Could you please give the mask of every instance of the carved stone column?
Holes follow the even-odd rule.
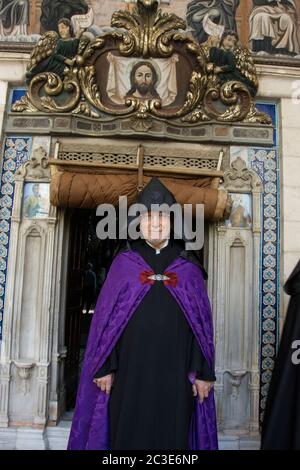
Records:
[[[222,430],[224,422],[223,407],[224,380],[223,382],[224,356],[225,341],[224,332],[224,317],[225,299],[224,295],[225,289],[225,264],[218,261],[224,259],[225,241],[226,230],[220,226],[212,226],[210,233],[209,245],[213,247],[209,259],[214,261],[210,263],[209,278],[209,291],[213,309],[216,352],[215,362],[216,364],[216,376],[217,380],[214,387],[216,400],[218,425],[218,429]]]
[[[259,320],[259,270],[261,227],[261,206],[260,201],[262,189],[262,184],[257,174],[248,168],[244,160],[239,157],[231,163],[230,168],[224,173],[224,187],[229,193],[240,195],[248,194],[252,202],[252,222],[244,225],[235,225],[233,220],[228,223],[220,223],[212,237],[214,249],[214,264],[209,276],[214,275],[212,291],[213,310],[215,315],[216,361],[217,382],[215,387],[218,411],[219,430],[231,434],[244,434],[257,433],[259,426],[258,418],[259,378],[258,352],[259,344],[258,324]]]
[[[25,213],[24,196],[25,184],[40,185],[47,189],[50,181],[50,173],[47,160],[48,152],[42,147],[37,147],[33,152],[32,158],[15,173],[15,192],[12,219],[7,284],[7,289],[1,358],[0,407],[0,424],[6,426],[10,423],[16,426],[33,426],[41,429],[46,425],[48,418],[49,374],[49,367],[51,359],[52,335],[53,257],[55,239],[56,209],[50,207],[49,211],[45,210],[39,218]],[[12,369],[9,363],[13,363]]]

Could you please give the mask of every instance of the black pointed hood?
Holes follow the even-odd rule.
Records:
[[[156,204],[160,206],[164,204],[170,209],[172,205],[177,203],[176,199],[172,192],[156,177],[153,177],[150,181],[141,192],[138,196],[134,204],[143,204],[148,212],[151,210],[153,204]],[[185,221],[183,214],[182,215],[182,226],[180,232],[175,232],[174,222],[174,218],[171,210],[170,212],[172,221],[171,224],[172,227],[171,232],[171,238],[175,238],[180,241],[187,243],[193,240],[194,236],[188,237],[188,235],[190,232]],[[128,215],[128,224],[138,225],[141,216],[132,215]]]
[[[168,189],[157,177],[153,177],[150,181],[141,192],[138,197],[136,203],[144,204],[150,211],[152,204],[167,204],[169,207],[176,203],[176,200],[174,196]]]
[[[170,208],[174,204],[177,202],[173,194],[168,189],[157,177],[153,177],[150,181],[139,194],[134,204],[141,204],[145,206],[145,210],[140,212],[140,215],[146,211],[150,211],[153,204],[162,205],[162,204],[166,205]],[[133,223],[133,220],[138,225],[140,217],[135,215],[128,215],[128,224]]]
[[[140,193],[137,198],[134,204],[143,204],[149,212],[151,209],[151,205],[156,204],[160,205],[165,204],[170,208],[173,204],[177,203],[176,199],[172,193],[157,177],[153,177],[150,181]],[[196,252],[184,249],[184,243],[186,243],[193,240],[194,237],[188,238],[185,233],[189,233],[185,224],[184,218],[183,217],[182,232],[176,240],[177,243],[183,243],[182,251],[180,256],[200,267],[203,273],[204,279],[207,279],[207,274],[200,261],[199,256]],[[121,251],[127,251],[132,249],[132,241],[129,237],[116,251],[115,255]],[[131,215],[127,219],[128,225],[134,223],[138,224],[141,216]],[[174,227],[172,227],[172,233],[171,238],[175,238]]]

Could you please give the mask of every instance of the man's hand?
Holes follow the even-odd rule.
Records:
[[[84,33],[86,29],[84,28],[79,27],[77,31],[76,32],[76,38],[79,38],[77,39],[81,38],[81,37],[83,33],[83,31]]]
[[[217,74],[222,72],[223,71],[222,67],[217,66],[215,67],[214,68],[214,72]]]
[[[196,379],[193,385],[192,386],[193,394],[196,398],[197,394],[199,398],[199,402],[202,404],[205,399],[209,396],[210,391],[213,387],[214,386],[214,382],[208,382]]]
[[[105,376],[97,379],[94,379],[93,382],[104,392],[109,395],[113,384],[114,378],[114,373],[112,373],[110,374]]]
[[[76,60],[76,58],[71,59],[67,58],[66,58],[64,62],[65,62],[65,64],[69,66],[70,67],[71,67],[75,64]]]

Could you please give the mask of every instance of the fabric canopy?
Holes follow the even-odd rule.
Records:
[[[62,169],[56,166],[51,166],[51,204],[59,207],[92,209],[103,203],[108,203],[117,206],[119,202],[119,196],[128,196],[128,205],[135,202],[138,194],[137,183],[137,175],[133,173],[124,174],[111,171],[107,172],[104,171],[99,174],[92,170],[74,169]],[[174,177],[168,177],[156,175],[174,195],[177,201],[181,204],[193,204],[193,212],[195,209],[195,204],[204,204],[205,219],[215,221],[225,218],[228,214],[229,197],[227,191],[215,189],[215,178],[208,177],[186,177],[182,178]],[[143,179],[144,186],[150,181],[151,176],[144,174]]]

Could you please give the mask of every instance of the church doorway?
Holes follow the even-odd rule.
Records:
[[[68,273],[66,307],[65,342],[67,349],[67,355],[65,365],[66,411],[74,409],[78,383],[89,330],[96,301],[113,258],[114,253],[118,246],[118,240],[99,240],[96,234],[96,226],[100,219],[96,214],[96,210],[77,209],[70,211],[69,251],[68,256]]]

